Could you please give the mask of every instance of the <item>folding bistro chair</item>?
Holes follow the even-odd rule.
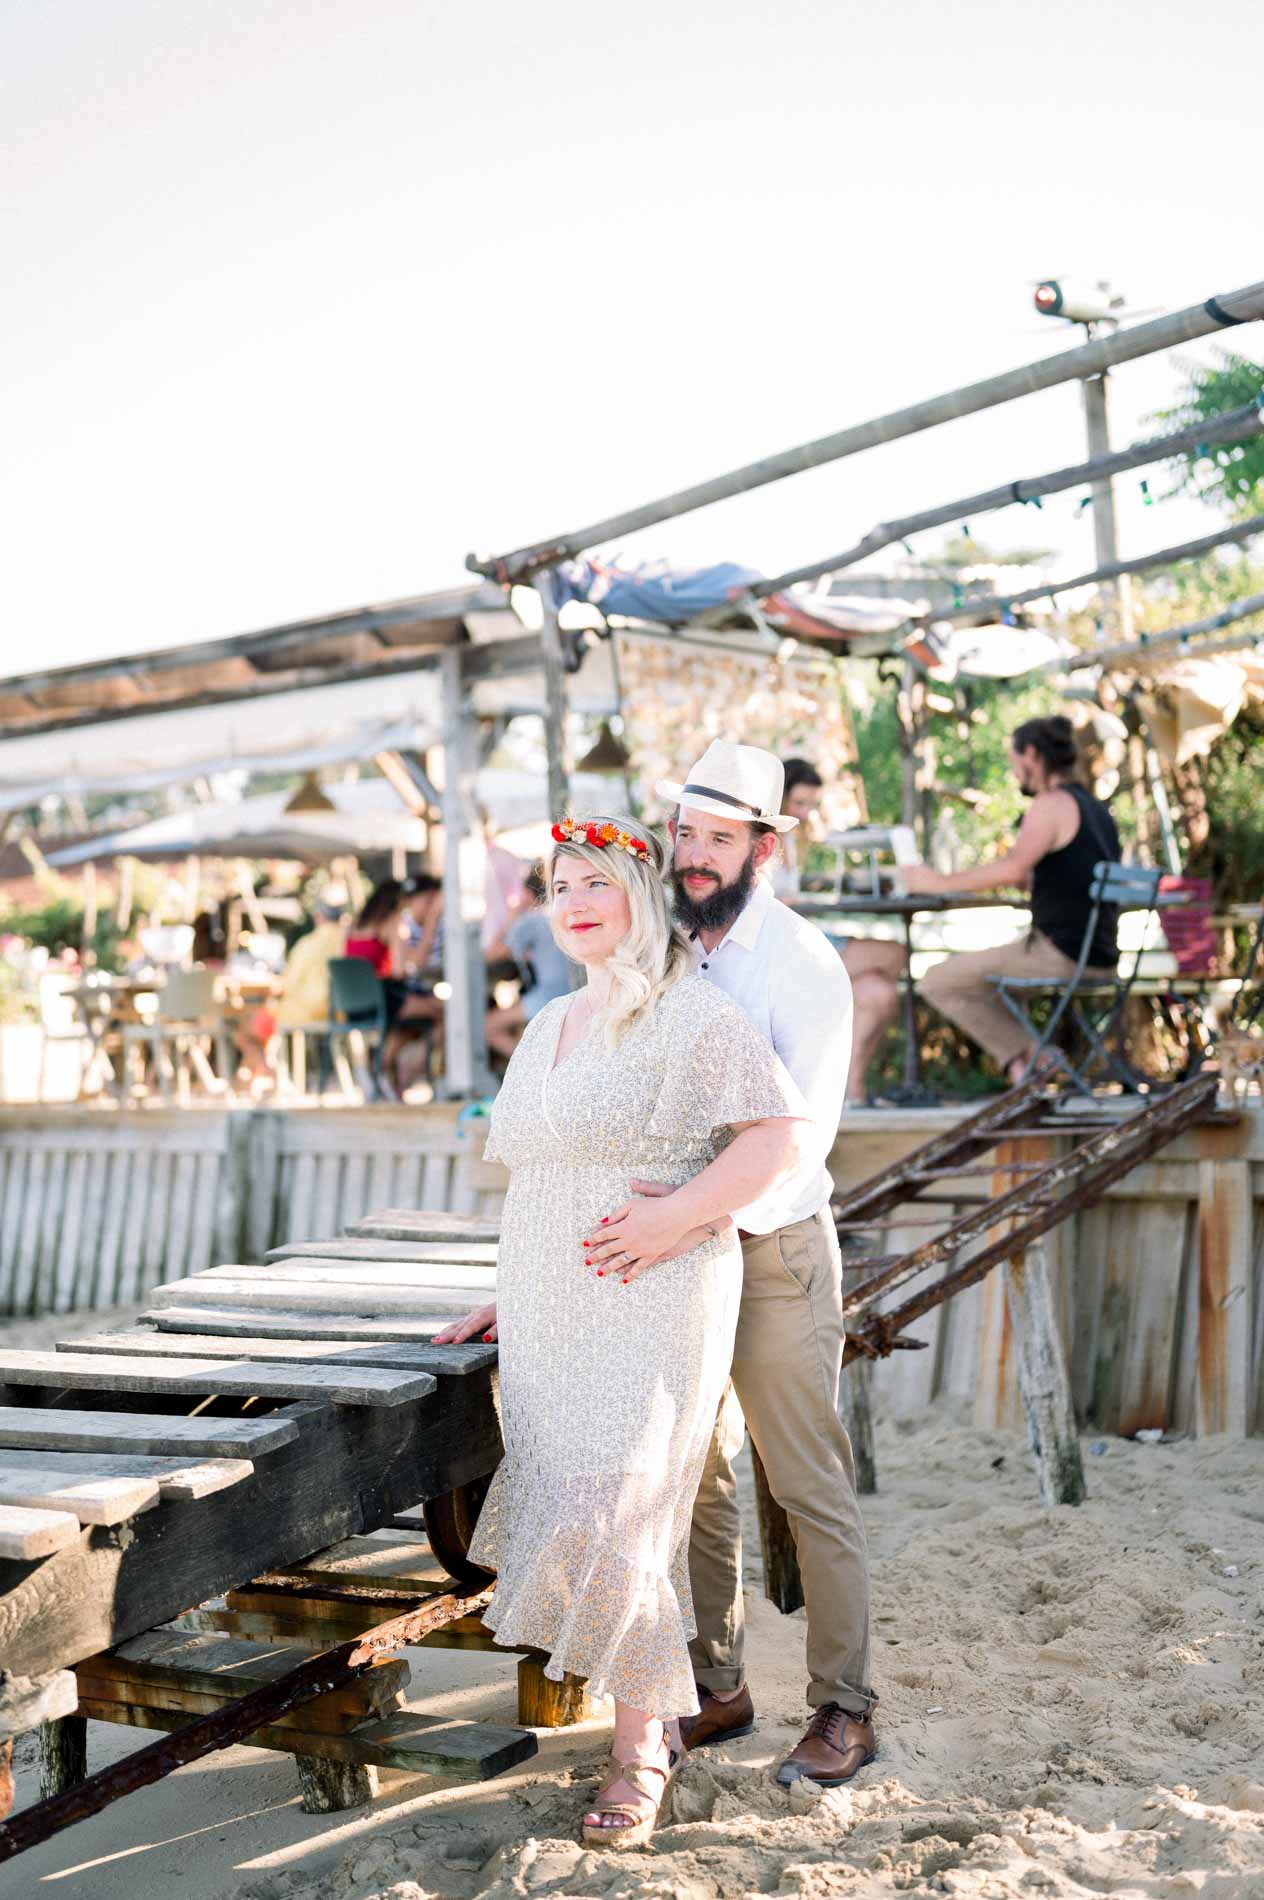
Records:
[[[1127,976],[1084,980],[1091,948],[1103,910],[1142,910],[1149,916],[1155,912],[1162,873],[1158,870],[1101,861],[1095,866],[1090,891],[1091,907],[1074,971],[1063,982],[1050,977],[1020,978],[1002,974],[989,978],[1009,1012],[1036,1044],[1031,1061],[1037,1062],[1048,1051],[1083,1095],[1093,1095],[1087,1073],[1096,1059],[1102,1072],[1111,1074],[1128,1092],[1139,1092],[1151,1084],[1111,1045],[1141,967],[1146,932],[1144,925]],[[1089,1053],[1078,1068],[1066,1051],[1052,1046],[1052,1039],[1065,1019],[1088,1044]],[[1036,1027],[1028,1007],[1044,994],[1056,998],[1042,1031]]]
[[[338,1081],[345,1094],[353,1094],[355,1086],[349,1054],[368,1075],[374,1094],[380,1094],[380,1059],[387,1028],[386,992],[381,980],[366,958],[351,956],[330,959],[329,965],[331,1026],[329,1044]]]

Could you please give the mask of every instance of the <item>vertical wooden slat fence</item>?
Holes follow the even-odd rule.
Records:
[[[141,1301],[156,1284],[220,1262],[256,1263],[274,1245],[333,1234],[376,1207],[399,1206],[496,1213],[504,1199],[505,1172],[481,1160],[485,1122],[459,1128],[455,1106],[419,1108],[156,1109],[126,1113],[70,1108],[0,1108],[0,1316],[107,1306]],[[1235,1126],[1194,1129],[1047,1237],[1050,1293],[1061,1323],[1078,1417],[1098,1429],[1128,1433],[1155,1426],[1196,1433],[1264,1431],[1264,1108],[1251,1107]],[[874,1369],[875,1389],[897,1415],[946,1394],[968,1403],[979,1423],[1022,1427],[1003,1281],[992,1275],[918,1324],[929,1350],[896,1355]],[[849,1113],[830,1163],[840,1187],[868,1178],[943,1125],[943,1116],[903,1110]],[[926,1230],[897,1226],[881,1237],[884,1252],[914,1243]],[[991,1190],[986,1175],[959,1182],[961,1203]]]

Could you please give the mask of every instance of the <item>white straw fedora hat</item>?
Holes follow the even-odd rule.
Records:
[[[690,769],[684,783],[662,780],[655,782],[655,793],[666,801],[723,817],[764,824],[781,833],[793,829],[799,821],[780,812],[784,786],[784,767],[774,754],[762,749],[717,739]]]

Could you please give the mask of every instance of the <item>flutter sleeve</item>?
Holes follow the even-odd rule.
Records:
[[[770,1045],[734,1003],[701,978],[693,990],[694,1009],[676,1008],[669,1029],[661,1090],[646,1132],[651,1136],[673,1142],[700,1141],[736,1124],[779,1118],[811,1121],[811,1114],[805,1099]]]

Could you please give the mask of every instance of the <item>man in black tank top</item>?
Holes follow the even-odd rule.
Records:
[[[1012,734],[1011,757],[1018,784],[1031,803],[1014,842],[1003,854],[983,865],[947,877],[922,864],[905,869],[904,884],[912,893],[974,893],[1002,887],[1031,887],[1033,925],[1026,937],[996,948],[952,955],[930,969],[920,985],[922,995],[995,1058],[1013,1085],[1022,1079],[1035,1046],[1004,1005],[988,978],[1002,975],[1059,980],[1072,975],[1092,910],[1089,893],[1095,864],[1120,859],[1119,833],[1107,808],[1075,780],[1076,752],[1071,722],[1062,716],[1027,721]],[[1113,976],[1117,963],[1116,912],[1102,908],[1085,975],[1100,978]]]

